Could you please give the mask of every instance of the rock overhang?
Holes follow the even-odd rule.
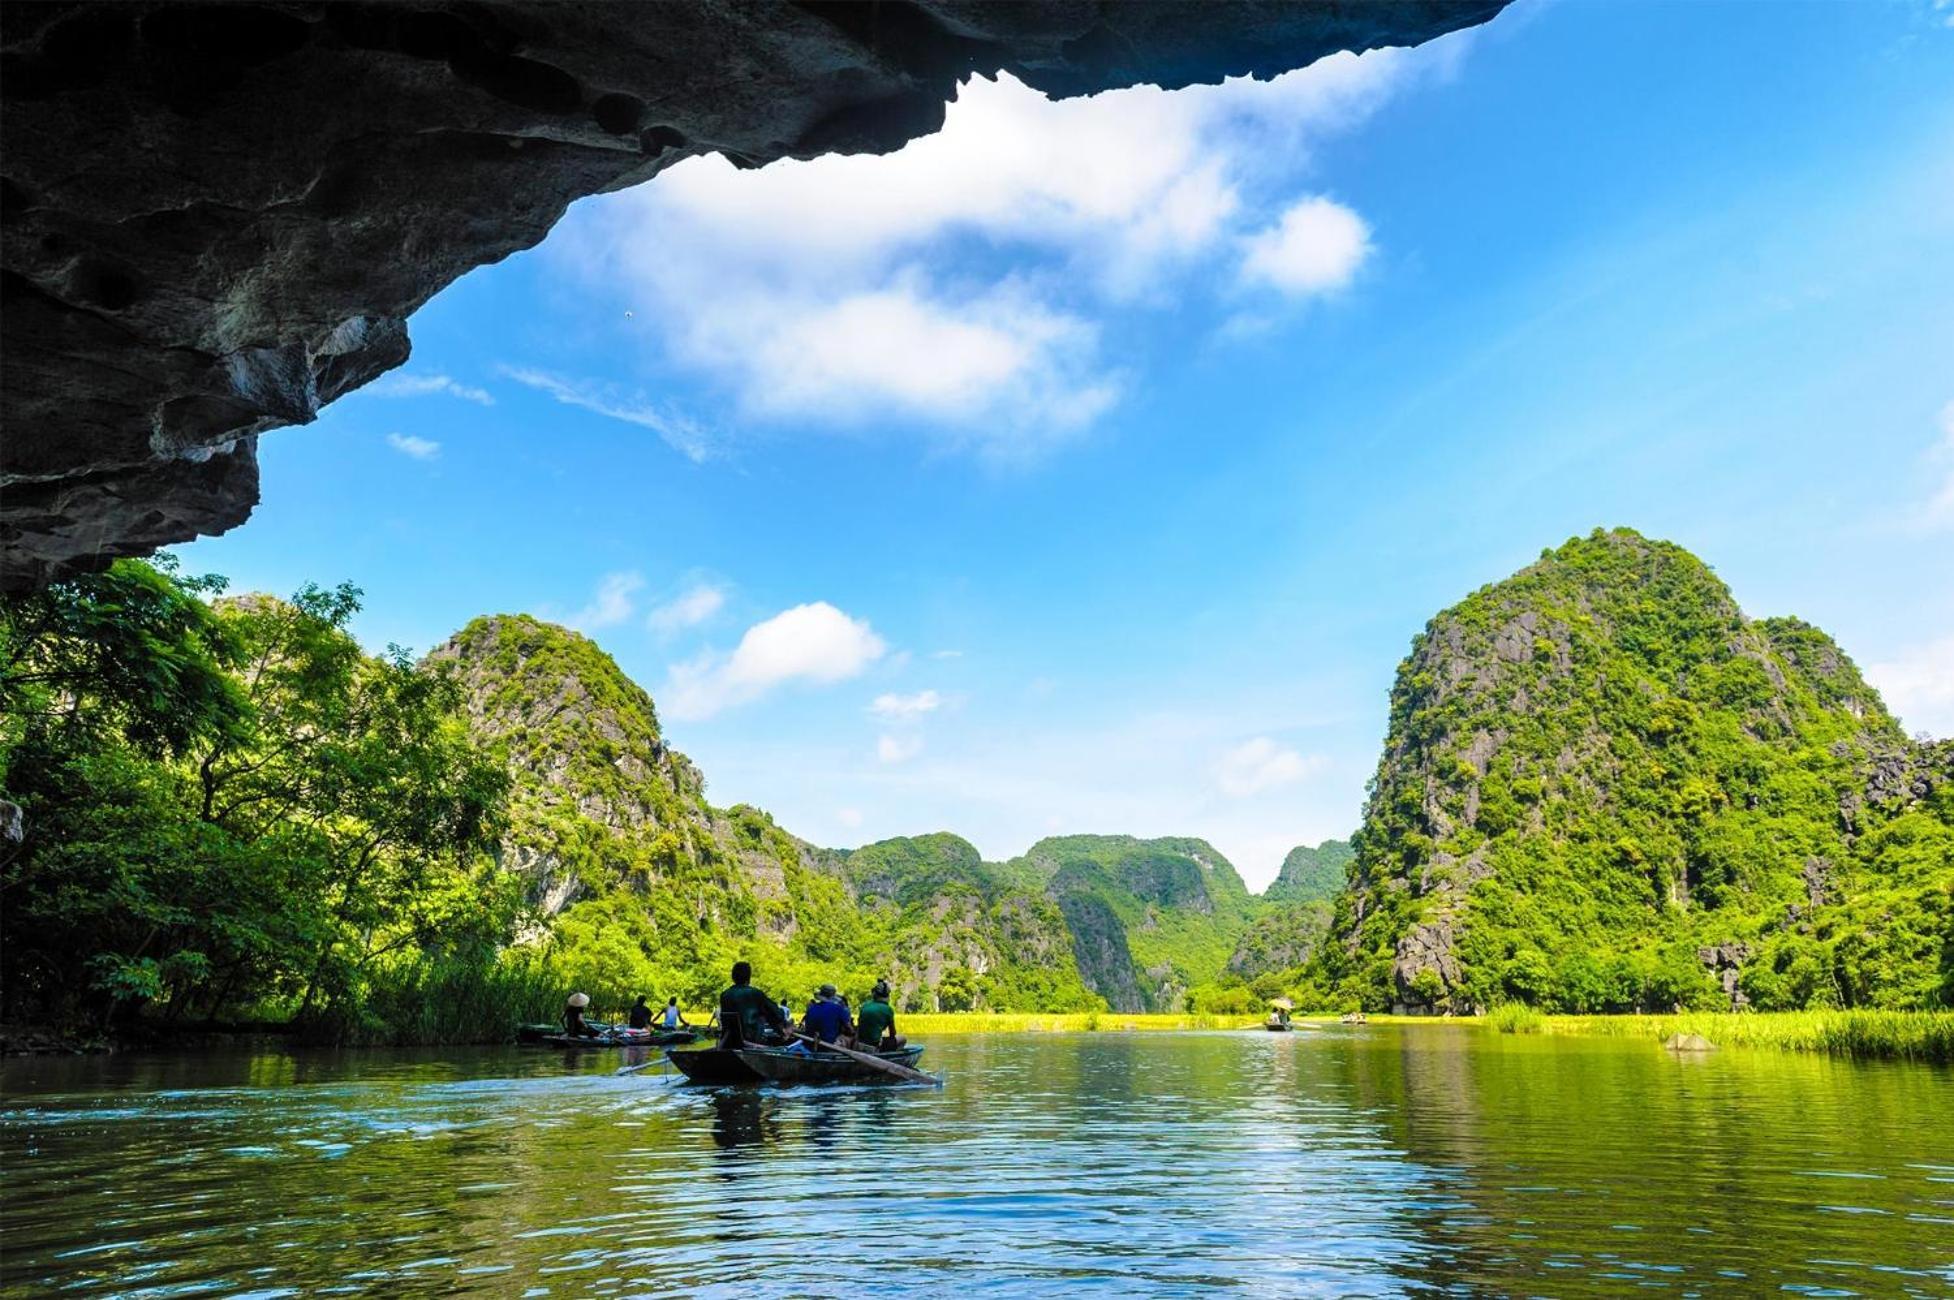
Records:
[[[573,199],[641,183],[684,157],[719,152],[743,167],[831,153],[886,152],[937,129],[961,79],[1007,73],[1054,97],[1146,83],[1172,88],[1236,76],[1273,77],[1339,51],[1415,44],[1491,18],[1508,0],[1253,0],[1009,3],[956,0],[638,4],[633,0],[506,0],[16,3],[0,11],[0,585],[18,588],[240,524],[258,501],[257,436],[314,419],[324,405],[407,360],[407,316],[462,273],[540,242]]]

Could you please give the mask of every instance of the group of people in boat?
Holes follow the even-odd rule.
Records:
[[[791,1045],[801,1036],[857,1050],[898,1051],[906,1041],[896,1032],[896,1017],[887,980],[877,980],[868,999],[855,1009],[833,984],[823,984],[807,1004],[797,1021],[787,1000],[776,1001],[753,985],[750,962],[740,961],[732,967],[730,985],[720,996],[716,1019],[722,1047]],[[628,1027],[634,1031],[691,1029],[673,996],[658,1013],[648,1006],[648,998],[640,994],[628,1014]],[[563,1013],[564,1033],[572,1037],[602,1037],[609,1030],[587,1022],[588,995],[579,991],[570,995]]]
[[[669,1031],[690,1027],[684,1018],[674,996],[661,1011],[655,1012],[648,1006],[648,996],[639,995],[630,1009],[627,1018],[629,1030],[644,1032],[651,1030],[656,1019],[660,1028]],[[576,991],[567,1000],[563,1015],[564,1033],[571,1037],[602,1037],[609,1029],[588,1023],[585,1013],[590,1000],[587,994]]]
[[[877,980],[868,999],[854,1010],[833,984],[823,984],[806,1005],[797,1023],[786,1000],[777,1002],[752,984],[751,965],[743,960],[732,967],[730,985],[720,996],[718,1015],[721,1047],[782,1045],[799,1041],[802,1037],[863,1051],[891,1051],[900,1049],[905,1041],[896,1031],[896,1013],[890,1001],[890,988],[885,980]]]

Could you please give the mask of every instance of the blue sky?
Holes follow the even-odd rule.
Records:
[[[264,501],[248,525],[179,553],[247,590],[351,579],[367,591],[361,637],[426,649],[479,613],[520,609],[583,627],[656,696],[671,740],[701,762],[715,802],[757,802],[793,831],[827,845],[950,828],[1000,857],[1058,831],[1203,835],[1260,885],[1290,846],[1353,830],[1380,744],[1392,671],[1427,617],[1575,533],[1620,524],[1685,544],[1714,565],[1753,615],[1797,613],[1838,636],[1913,729],[1954,734],[1954,9],[1944,4],[1522,4],[1487,27],[1413,50],[1340,57],[1271,84],[1123,92],[1055,105],[1008,81],[967,86],[944,132],[897,154],[737,171],[715,160],[687,161],[641,189],[581,202],[540,247],[464,278],[416,316],[411,363],[300,429],[263,438]]]

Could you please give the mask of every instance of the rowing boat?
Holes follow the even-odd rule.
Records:
[[[781,1084],[884,1083],[900,1081],[900,1077],[838,1053],[770,1048],[748,1048],[737,1051],[741,1062],[767,1082]],[[913,1068],[923,1049],[919,1046],[892,1052],[872,1053],[880,1059]]]
[[[732,1049],[712,1047],[694,1050],[666,1051],[666,1058],[691,1083],[710,1086],[775,1083],[887,1082],[893,1077],[867,1065],[830,1052],[819,1056],[794,1052],[781,1048],[752,1048]],[[886,1060],[911,1067],[924,1050],[919,1046],[877,1055]]]
[[[689,1082],[705,1085],[735,1085],[761,1082],[761,1077],[740,1060],[740,1051],[716,1047],[682,1051],[667,1050],[665,1057]]]
[[[552,1047],[578,1049],[609,1049],[639,1047],[659,1047],[692,1042],[698,1037],[695,1030],[675,1030],[638,1034],[608,1034],[596,1036],[574,1036],[562,1034],[544,1035],[530,1041]]]

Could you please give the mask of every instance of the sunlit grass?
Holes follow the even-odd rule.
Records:
[[[905,1035],[986,1033],[1203,1030],[1252,1028],[1261,1024],[1261,1017],[1248,1015],[1162,1014],[1098,1012],[1094,1013],[1042,1014],[992,1013],[905,1013],[898,1016],[899,1026]]]
[[[1545,1033],[1647,1038],[1658,1042],[1676,1034],[1699,1035],[1718,1047],[1760,1047],[1858,1057],[1880,1057],[1954,1062],[1954,1012],[1850,1010],[1761,1013],[1689,1013],[1670,1015],[1554,1016],[1541,1018]],[[1494,1023],[1497,1012],[1486,1021]]]
[[[1522,1004],[1507,1004],[1495,1008],[1484,1017],[1485,1024],[1501,1033],[1514,1034],[1536,1034],[1542,1032],[1546,1017],[1536,1009]]]

